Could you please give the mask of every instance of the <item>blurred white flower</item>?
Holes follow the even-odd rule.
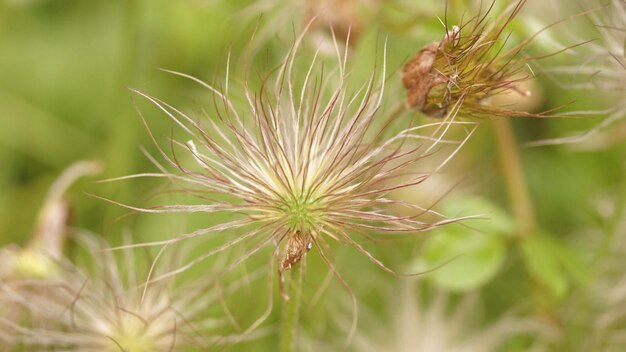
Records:
[[[478,294],[467,294],[457,301],[444,291],[427,289],[421,281],[403,281],[392,290],[386,291],[394,296],[387,300],[387,316],[389,320],[384,322],[378,317],[372,319],[376,324],[370,324],[356,334],[352,350],[361,352],[378,351],[401,352],[484,352],[497,351],[514,337],[538,335],[544,330],[543,326],[532,319],[506,314],[491,322],[482,321]],[[535,350],[530,348],[525,351]]]
[[[62,198],[65,191],[80,177],[99,173],[102,166],[99,162],[91,161],[81,161],[70,166],[60,175],[50,187],[43,205],[38,215],[34,231],[28,244],[22,247],[14,244],[0,248],[0,320],[10,323],[16,322],[21,319],[24,312],[19,306],[13,302],[13,298],[44,290],[51,294],[63,283],[63,278],[60,274],[59,262],[62,258],[63,245],[68,232],[67,225],[70,209],[69,204]],[[8,349],[11,344],[9,330],[0,329],[0,349]],[[34,312],[32,319],[38,320],[38,312]]]
[[[220,289],[213,273],[206,273],[203,277],[176,284],[173,280],[162,280],[157,283],[145,284],[151,274],[160,272],[158,263],[172,264],[176,257],[162,257],[152,262],[148,255],[139,257],[129,249],[118,254],[107,250],[108,245],[93,234],[81,232],[73,236],[85,250],[87,257],[85,265],[88,269],[79,268],[65,260],[61,262],[63,282],[50,291],[51,283],[39,290],[20,290],[14,286],[3,288],[3,299],[10,304],[17,305],[37,318],[16,321],[0,318],[0,330],[11,332],[0,337],[11,343],[22,345],[29,349],[47,349],[88,352],[113,352],[176,351],[186,347],[207,348],[247,340],[265,332],[260,331],[254,333],[224,334],[231,327],[220,303],[220,295],[228,294],[242,286],[238,282]],[[145,272],[147,276],[140,278],[139,272]]]
[[[531,146],[577,143],[576,148],[589,150],[594,149],[600,149],[622,141],[626,138],[626,80],[626,0],[599,1],[595,0],[587,0],[583,2],[588,9],[585,17],[593,26],[593,31],[587,30],[579,35],[578,40],[585,43],[573,50],[573,56],[576,60],[574,64],[569,63],[565,66],[553,67],[546,67],[546,71],[557,76],[564,88],[577,90],[596,91],[602,92],[607,103],[606,110],[580,112],[592,116],[603,116],[603,120],[590,129],[584,132],[579,132],[567,137],[542,140],[530,143]],[[562,1],[559,5],[568,10],[569,2]]]

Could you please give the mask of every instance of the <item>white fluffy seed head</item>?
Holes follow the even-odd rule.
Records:
[[[493,352],[498,351],[513,339],[523,336],[541,341],[556,332],[550,330],[548,325],[536,320],[516,315],[512,312],[508,312],[488,322],[478,319],[483,313],[478,293],[467,293],[456,300],[450,293],[440,290],[434,290],[423,282],[417,281],[403,281],[392,290],[385,290],[394,297],[389,297],[386,313],[382,323],[380,317],[370,320],[378,322],[365,327],[355,335],[352,351],[371,352],[378,351],[417,352],[447,351],[466,352]]]
[[[152,213],[170,213],[200,212],[210,215],[218,213],[229,214],[229,220],[166,240],[128,246],[168,246],[192,238],[224,232],[241,234],[225,244],[205,253],[164,277],[178,274],[209,257],[236,245],[244,246],[243,254],[233,265],[237,265],[262,249],[273,245],[279,273],[302,261],[309,250],[318,252],[326,263],[330,265],[327,241],[346,243],[388,272],[393,272],[371,254],[361,242],[373,235],[409,234],[427,230],[453,221],[434,211],[430,204],[420,205],[387,198],[391,191],[416,187],[450,161],[473,132],[474,123],[454,120],[461,105],[452,104],[449,115],[437,121],[416,126],[410,116],[402,116],[403,108],[401,97],[396,100],[397,109],[387,114],[382,111],[386,79],[386,49],[377,55],[375,68],[355,86],[349,77],[348,52],[335,43],[335,59],[330,62],[319,57],[316,47],[309,57],[303,53],[306,32],[297,38],[278,68],[258,81],[252,81],[244,70],[244,83],[237,89],[224,83],[224,91],[187,74],[166,71],[190,80],[207,90],[213,105],[199,118],[160,99],[139,91],[134,91],[155,106],[185,135],[181,141],[162,142],[150,132],[161,158],[149,156],[161,172],[123,177],[116,180],[140,177],[163,177],[181,185],[186,193],[197,196],[200,203],[161,205],[152,208],[122,205],[134,210]],[[451,140],[446,137],[456,127],[460,128],[462,140]],[[404,207],[410,214],[393,212],[396,207]],[[433,165],[421,162],[427,157],[438,161]]]
[[[0,333],[0,340],[6,343],[23,345],[30,349],[62,349],[66,351],[97,352],[119,352],[173,351],[188,347],[204,349],[217,345],[245,339],[250,336],[224,335],[224,331],[228,330],[224,313],[220,309],[215,283],[210,275],[183,283],[175,284],[173,280],[162,280],[156,283],[146,284],[151,274],[143,277],[137,273],[146,272],[157,274],[164,268],[159,263],[170,265],[176,256],[163,255],[153,267],[149,257],[139,256],[129,250],[118,252],[108,251],[105,243],[92,234],[80,233],[72,236],[85,251],[90,263],[87,268],[80,268],[65,260],[59,261],[59,280],[40,282],[35,285],[30,281],[18,281],[11,287],[3,286],[0,301],[20,308],[19,319],[11,319],[5,316],[0,317],[0,330],[10,332],[4,335]],[[235,288],[236,284],[221,289],[226,292]],[[21,289],[29,285],[29,290]]]

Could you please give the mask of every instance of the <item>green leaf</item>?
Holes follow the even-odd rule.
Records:
[[[453,227],[432,237],[425,246],[423,259],[425,266],[431,268],[442,266],[430,274],[429,278],[438,286],[457,291],[467,291],[475,289],[486,283],[494,277],[504,261],[506,250],[504,243],[498,238],[457,225],[452,225]]]
[[[469,216],[476,216],[476,218],[465,220],[462,223],[467,226],[489,235],[501,235],[510,236],[515,233],[515,225],[513,219],[501,208],[486,199],[472,196],[473,197],[454,198],[445,203],[442,210],[445,215],[450,217],[457,218]]]
[[[508,238],[514,231],[514,224],[510,217],[497,206],[485,199],[474,197],[450,199],[443,207],[443,212],[449,217],[462,217],[475,215],[479,218],[465,220],[460,223],[449,225],[437,230],[431,238],[426,241],[421,262],[421,267],[430,269],[440,267],[428,276],[437,286],[456,291],[467,291],[475,289],[490,281],[497,273],[504,261],[506,253],[506,242]]]
[[[525,240],[521,245],[522,252],[530,275],[548,288],[553,295],[557,298],[563,298],[569,289],[573,281],[583,281],[588,275],[588,271],[581,258],[574,252],[555,240],[549,234],[541,233]]]

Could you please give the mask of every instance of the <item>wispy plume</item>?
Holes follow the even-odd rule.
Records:
[[[586,142],[578,148],[587,149],[594,149],[603,148],[612,143],[619,143],[626,134],[626,126],[623,122],[616,126],[617,121],[623,121],[626,117],[626,2],[622,0],[612,0],[607,2],[595,1],[586,1],[582,3],[588,8],[584,19],[592,23],[591,31],[586,25],[587,30],[578,35],[589,42],[577,49],[576,55],[584,58],[581,62],[575,65],[569,64],[563,66],[545,67],[546,71],[554,75],[557,80],[566,89],[599,92],[603,93],[602,99],[607,100],[606,109],[585,112],[589,115],[603,117],[602,121],[587,131],[575,133],[570,136],[537,141],[529,144],[533,146],[579,143]]]
[[[166,240],[133,245],[166,247],[187,239],[224,232],[239,234],[236,238],[202,255],[167,275],[175,275],[231,246],[242,244],[246,250],[236,265],[266,247],[272,246],[279,275],[301,262],[310,250],[316,251],[340,281],[345,284],[335,269],[328,243],[334,241],[351,246],[387,272],[395,273],[369,252],[363,243],[379,236],[418,233],[453,221],[431,209],[432,204],[418,205],[387,198],[388,192],[418,186],[432,174],[439,171],[456,153],[471,134],[474,123],[454,121],[459,106],[452,107],[449,116],[443,120],[415,127],[384,124],[387,120],[380,110],[384,90],[385,62],[383,51],[382,72],[373,71],[362,86],[353,92],[348,85],[347,49],[343,52],[335,45],[337,65],[328,73],[316,54],[299,76],[294,69],[303,63],[297,54],[304,39],[300,36],[277,69],[269,76],[263,78],[256,90],[246,78],[242,91],[229,90],[227,77],[223,91],[186,74],[170,72],[198,83],[210,92],[215,102],[211,112],[201,119],[193,117],[159,99],[138,91],[139,95],[151,102],[191,138],[186,142],[172,141],[172,152],[159,148],[164,165],[157,163],[161,173],[136,175],[119,178],[164,177],[184,186],[184,191],[199,198],[202,204],[157,206],[152,208],[127,206],[131,209],[150,213],[193,212],[231,214],[231,220]],[[417,173],[410,168],[435,153],[443,154],[432,169]],[[447,141],[445,137],[453,126],[460,126],[465,136],[459,141]],[[394,214],[392,209],[407,208],[411,213]],[[439,148],[445,143],[451,144],[453,148]]]
[[[145,285],[151,274],[159,272],[160,268],[174,265],[177,257],[162,257],[160,262],[166,265],[151,266],[152,261],[148,255],[138,256],[130,250],[115,254],[105,250],[110,246],[93,234],[80,231],[72,236],[84,249],[89,262],[79,267],[66,260],[60,261],[62,282],[46,285],[43,289],[26,291],[9,288],[4,288],[4,300],[23,309],[36,317],[36,321],[25,320],[15,321],[0,318],[0,330],[11,332],[1,337],[7,341],[33,349],[47,349],[88,352],[127,351],[132,352],[155,351],[175,351],[185,348],[208,348],[243,341],[265,333],[260,330],[253,334],[224,334],[233,330],[220,303],[221,295],[235,290],[242,285],[237,283],[222,287],[213,279],[216,275],[209,273],[200,278],[177,283],[173,279]]]
[[[389,299],[388,314],[389,323],[370,326],[371,330],[359,331],[355,337],[353,350],[362,352],[375,351],[412,352],[479,352],[500,351],[505,344],[515,337],[544,335],[547,331],[543,325],[529,318],[518,317],[512,313],[508,313],[491,322],[484,322],[481,318],[481,307],[478,293],[467,294],[457,301],[450,294],[439,290],[428,290],[428,286],[422,282],[403,282],[397,289],[388,292],[393,295],[393,299]],[[536,348],[529,348],[525,351],[540,351]]]
[[[50,187],[38,215],[31,238],[27,244],[21,247],[15,244],[10,245],[0,248],[0,319],[7,322],[16,322],[23,318],[24,312],[19,305],[14,303],[13,298],[37,292],[47,291],[48,294],[53,294],[64,281],[59,263],[63,256],[63,246],[68,233],[70,206],[64,197],[65,192],[78,178],[99,173],[102,167],[98,161],[80,161],[67,168],[54,182]],[[13,343],[10,339],[1,337],[8,337],[7,330],[0,329],[0,347],[8,349]],[[31,316],[35,321],[40,318],[35,310]]]

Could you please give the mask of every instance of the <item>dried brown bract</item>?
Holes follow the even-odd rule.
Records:
[[[402,80],[405,88],[407,89],[407,102],[410,107],[417,109],[431,116],[440,116],[445,115],[449,102],[446,103],[446,108],[434,107],[426,104],[429,93],[435,87],[448,82],[448,78],[432,69],[436,59],[440,44],[438,43],[431,43],[420,50],[417,55],[406,64],[403,70]]]
[[[283,271],[290,269],[294,265],[301,261],[309,250],[313,247],[313,239],[310,234],[302,231],[296,230],[295,232],[287,235],[286,243],[280,266],[280,270]]]

